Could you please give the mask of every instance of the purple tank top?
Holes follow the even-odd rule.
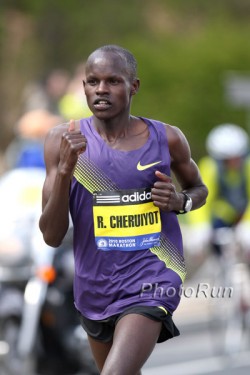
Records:
[[[152,203],[150,190],[156,180],[155,171],[158,170],[170,176],[170,158],[165,126],[158,121],[141,118],[149,127],[149,137],[147,141],[141,148],[130,151],[121,151],[110,148],[97,132],[92,124],[92,117],[80,120],[80,129],[87,139],[87,151],[79,157],[75,170],[70,193],[70,209],[74,227],[74,244],[75,266],[74,293],[76,307],[85,317],[96,320],[100,320],[121,312],[126,308],[137,305],[161,306],[172,314],[180,302],[180,288],[186,274],[183,256],[182,239],[177,217],[174,212],[167,213],[159,211]]]

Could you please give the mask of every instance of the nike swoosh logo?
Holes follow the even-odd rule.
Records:
[[[147,169],[151,167],[160,163],[162,162],[160,161],[154,162],[150,164],[142,165],[141,164],[140,160],[137,165],[137,169],[140,171],[146,170]]]

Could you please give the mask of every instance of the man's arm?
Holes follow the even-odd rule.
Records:
[[[58,247],[61,243],[68,229],[69,223],[69,197],[71,180],[79,154],[85,151],[86,147],[86,138],[81,134],[80,130],[75,130],[75,122],[71,120],[70,124],[66,124],[58,126],[52,129],[46,138],[44,149],[46,168],[46,178],[44,184],[42,198],[42,214],[40,218],[39,225],[46,243],[51,246]]]
[[[171,168],[183,192],[187,193],[191,198],[193,203],[192,205],[192,209],[196,209],[205,204],[208,193],[207,187],[206,187],[201,178],[199,170],[191,155],[190,148],[185,136],[178,128],[168,125],[166,125],[167,136],[168,140],[171,159]],[[173,182],[171,177],[157,171],[156,174],[158,180],[152,189],[152,197],[154,204],[164,211],[180,211],[183,207],[185,196],[180,192],[178,192]]]

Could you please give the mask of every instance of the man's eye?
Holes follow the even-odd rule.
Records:
[[[114,78],[112,79],[110,79],[110,83],[113,85],[117,85],[119,82],[119,80]]]
[[[96,84],[96,80],[92,79],[91,80],[87,80],[87,84],[92,85],[90,86],[94,86]]]

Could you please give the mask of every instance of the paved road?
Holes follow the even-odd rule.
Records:
[[[227,290],[226,296],[223,296],[212,289],[211,274],[214,275],[215,269],[213,264],[209,259],[190,280],[186,282],[185,287],[180,305],[173,319],[181,332],[180,336],[170,340],[165,343],[158,344],[143,369],[143,375],[235,375],[250,375],[250,369],[250,328],[248,332],[249,336],[249,341],[243,345],[240,351],[229,356],[223,353],[223,340],[222,331],[219,327],[223,321],[219,321],[219,325],[212,324],[212,322],[218,322],[218,317],[223,317],[226,311],[230,311],[230,304],[232,300],[228,294],[231,290]],[[235,343],[235,336],[233,333],[232,338],[232,343]],[[214,320],[214,311],[218,313]],[[0,366],[0,375],[1,375],[1,364]]]
[[[145,365],[143,371],[143,375],[201,375],[205,374],[224,375],[250,375],[250,336],[248,342],[243,343],[240,351],[232,353],[230,356],[223,353],[223,331],[220,329],[222,321],[215,325],[214,314],[215,308],[221,317],[223,311],[230,309],[231,298],[212,298],[208,293],[201,293],[196,297],[197,288],[199,285],[205,290],[206,284],[211,282],[206,268],[213,272],[210,261],[200,271],[198,275],[186,284],[186,297],[183,295],[181,303],[175,315],[174,320],[181,332],[180,336],[170,340],[166,343],[158,344],[148,361]],[[232,344],[235,343],[234,337],[232,337]],[[203,275],[207,275],[205,279]]]
[[[250,350],[245,350],[239,353],[234,354],[230,357],[221,354],[217,352],[213,344],[213,338],[210,330],[206,326],[198,327],[192,331],[182,329],[181,337],[175,338],[164,344],[158,344],[149,360],[144,367],[143,375],[199,375],[203,374],[230,375],[250,375]]]

